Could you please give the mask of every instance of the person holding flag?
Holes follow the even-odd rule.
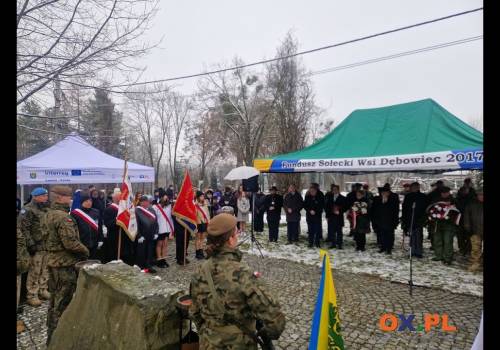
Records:
[[[197,230],[195,244],[196,251],[195,255],[196,259],[204,259],[203,246],[204,240],[206,239],[206,235],[207,225],[210,219],[209,209],[202,191],[196,191],[196,198],[195,202],[197,218]]]
[[[310,341],[308,350],[344,350],[344,345],[341,330],[335,290],[328,253],[324,250],[320,250],[320,256],[323,262],[322,267],[321,279],[313,317]]]
[[[119,206],[116,218],[116,225],[120,227],[118,234],[118,243],[116,247],[117,251],[117,260],[119,260],[121,256],[122,246],[122,241],[124,239],[124,250],[132,254],[125,256],[124,254],[124,262],[130,265],[133,265],[135,259],[134,242],[137,235],[137,222],[135,213],[134,198],[131,183],[128,174],[127,160],[126,162],[125,160],[123,181],[120,193],[120,197],[118,205]],[[127,237],[122,238],[122,229],[125,233]]]
[[[170,199],[162,188],[160,188],[157,203],[153,205],[153,209],[155,212],[157,219],[159,233],[156,245],[156,266],[163,268],[170,267],[166,260],[167,256],[168,241],[174,238],[174,226],[171,212],[172,210]]]
[[[78,229],[80,241],[86,246],[90,253],[89,259],[98,259],[98,249],[102,248],[103,242],[102,222],[99,210],[92,208],[92,199],[88,193],[84,192],[80,192],[80,207],[72,210],[70,214],[76,222]]]
[[[179,265],[184,265],[188,263],[187,254],[187,249],[189,241],[188,235],[194,235],[197,231],[197,216],[195,204],[193,200],[194,196],[192,183],[188,172],[186,171],[181,187],[174,205],[172,209],[172,214],[175,218],[176,255],[176,260]]]

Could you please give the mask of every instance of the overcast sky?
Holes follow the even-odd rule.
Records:
[[[311,49],[483,6],[483,2],[474,0],[420,0],[416,1],[384,0],[372,1],[351,0],[347,1],[255,0],[250,2],[222,0],[209,1],[201,0],[163,1],[147,40],[154,41],[164,36],[161,46],[139,63],[148,68],[142,80],[164,78],[200,72],[216,63],[230,62],[236,54],[247,63],[275,56],[276,47],[291,29],[300,43],[300,50]],[[355,109],[377,107],[427,98],[432,98],[458,117],[467,122],[481,117],[483,108],[483,41],[479,40],[469,43],[345,70],[318,75],[312,77],[319,105],[325,109],[328,117],[335,119],[336,125]],[[475,13],[369,40],[302,56],[308,70],[315,71],[483,34],[483,12]],[[179,89],[184,93],[194,92],[196,79],[179,82]]]

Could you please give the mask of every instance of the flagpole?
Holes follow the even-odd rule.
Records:
[[[119,230],[118,241],[118,245],[117,260],[120,260],[121,242],[121,232],[122,230],[120,226]]]
[[[186,264],[187,247],[187,230],[188,229],[184,228],[184,250],[183,254],[184,258],[184,267]]]

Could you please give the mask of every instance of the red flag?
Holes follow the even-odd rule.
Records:
[[[192,184],[188,171],[186,171],[177,199],[172,209],[172,213],[176,218],[177,221],[191,233],[195,233],[197,230],[197,224],[196,208],[193,200],[194,196]]]
[[[132,194],[132,188],[128,174],[128,168],[126,160],[125,163],[124,176],[121,191],[121,195],[119,203],[119,208],[116,220],[116,224],[121,227],[132,241],[134,241],[136,237],[137,233],[137,225],[135,213],[135,209],[133,204],[134,198]]]

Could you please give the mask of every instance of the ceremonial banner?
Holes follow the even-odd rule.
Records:
[[[336,298],[336,291],[335,291],[328,253],[324,250],[320,250],[320,255],[323,260],[322,273],[318,295],[313,318],[309,350],[343,350],[344,346],[343,339],[341,335],[341,330]]]
[[[123,181],[121,188],[121,195],[119,203],[119,208],[116,221],[116,224],[122,228],[130,239],[133,241],[135,240],[137,233],[137,223],[135,213],[135,209],[133,204],[134,196],[133,198],[132,188],[128,174],[127,160],[125,163],[125,167]]]
[[[196,208],[194,202],[194,196],[192,184],[190,177],[188,172],[186,171],[177,199],[172,209],[172,215],[175,216],[177,221],[191,233],[195,233],[197,230],[197,221]]]

